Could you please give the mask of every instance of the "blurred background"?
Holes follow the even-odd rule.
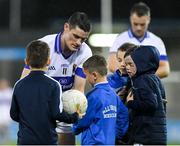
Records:
[[[87,44],[89,44],[94,54],[103,54],[106,58],[108,55],[109,46],[95,46],[90,40],[91,36],[96,33],[117,34],[129,28],[129,13],[130,9],[135,2],[139,2],[139,0],[61,0],[0,0],[0,75],[0,80],[4,81],[2,89],[6,88],[8,90],[1,92],[1,86],[0,89],[0,144],[16,144],[17,124],[9,119],[9,112],[10,100],[9,98],[12,92],[12,88],[17,80],[19,79],[24,66],[25,50],[26,45],[31,41],[42,37],[47,34],[58,33],[63,27],[63,25],[71,14],[76,11],[83,11],[87,13],[92,22],[92,31]],[[164,42],[167,49],[171,70],[169,77],[162,80],[165,86],[168,102],[167,106],[168,128],[168,144],[180,144],[180,134],[177,133],[180,131],[180,98],[179,94],[180,88],[180,64],[179,66],[180,58],[180,0],[174,0],[169,1],[159,0],[144,0],[144,2],[148,4],[151,9],[151,16],[152,18],[149,30],[161,37]]]

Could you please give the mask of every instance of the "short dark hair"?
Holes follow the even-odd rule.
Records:
[[[26,56],[27,54],[26,60],[28,65],[33,68],[43,68],[46,64],[50,54],[50,49],[47,43],[43,42],[39,40],[35,40],[31,42],[27,45],[26,50]]]
[[[86,69],[91,73],[95,71],[96,71],[102,76],[108,75],[107,74],[107,69],[108,71],[107,67],[107,63],[106,60],[103,56],[97,55],[93,55],[93,56],[87,59],[83,64],[83,68]]]
[[[118,51],[122,51],[125,52],[131,48],[136,47],[136,45],[128,42],[129,43],[125,43],[121,45],[118,49]]]
[[[75,28],[77,26],[81,29],[85,31],[86,32],[90,32],[91,28],[90,20],[89,19],[86,13],[82,12],[76,12],[72,14],[68,20],[68,22],[70,26],[70,28]]]
[[[141,46],[137,46],[132,48],[131,48],[127,50],[124,56],[124,58],[132,54],[136,49],[140,47]]]
[[[147,15],[145,16],[150,16],[151,14],[150,9],[147,4],[143,3],[144,2],[141,2],[134,4],[132,8],[131,7],[130,15],[134,14],[135,12],[139,17],[143,16]]]

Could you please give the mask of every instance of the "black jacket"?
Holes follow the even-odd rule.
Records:
[[[158,145],[162,144],[166,144],[167,140],[166,118],[166,114],[165,105],[162,100],[165,99],[165,93],[164,88],[159,78],[155,74],[156,70],[158,69],[159,63],[159,53],[155,47],[149,46],[141,46],[138,48],[133,52],[132,52],[131,56],[133,60],[136,65],[137,69],[136,75],[131,78],[132,84],[132,88],[133,92],[134,100],[129,101],[127,105],[131,112],[130,111],[131,120],[131,124],[129,144],[137,143],[142,144],[147,144],[151,145],[155,144]]]
[[[17,144],[21,145],[34,144],[39,144],[43,145],[44,144],[48,145],[49,144],[57,144],[57,135],[55,130],[56,126],[56,120],[70,123],[77,121],[77,115],[69,115],[64,112],[60,113],[59,105],[60,103],[60,84],[53,79],[49,77],[42,71],[32,71],[28,76],[24,78],[17,82],[14,88],[13,96],[11,105],[10,114],[11,118],[19,123],[18,140]]]

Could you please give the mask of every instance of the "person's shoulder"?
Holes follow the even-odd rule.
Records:
[[[47,35],[41,38],[38,39],[42,41],[43,41],[47,43],[51,41],[54,41],[57,35],[58,34],[50,34],[48,35]]]
[[[122,32],[118,34],[116,38],[121,39],[119,38],[124,38],[129,36],[128,33],[127,29],[126,31],[122,31]]]
[[[88,56],[86,55],[91,56],[92,56],[92,51],[90,47],[84,42],[84,44],[83,42],[78,52],[80,53],[77,53],[81,56]]]
[[[148,31],[148,33],[151,39],[158,41],[162,41],[162,40],[159,36],[152,32]]]
[[[91,51],[91,48],[84,42],[83,42],[80,47],[80,50],[85,51]]]
[[[44,39],[57,37],[55,36],[58,34],[50,34],[46,35],[39,39]]]
[[[47,80],[45,81],[51,85],[60,86],[59,82],[54,79],[48,75],[46,74],[44,74],[44,78],[46,78],[43,80]]]
[[[93,88],[89,91],[88,92],[86,95],[87,97],[91,97],[91,98],[95,99],[95,95],[96,95],[98,91],[97,92],[97,88]]]
[[[27,83],[25,83],[28,77],[28,74],[27,76],[18,80],[14,85],[14,89],[20,88],[20,87],[25,85]]]
[[[115,39],[113,44],[111,48],[117,48],[117,47],[122,45],[124,43],[128,41],[129,41],[130,37],[129,36],[128,31],[124,31],[120,33],[120,35],[119,33]],[[114,52],[113,50],[112,52]]]

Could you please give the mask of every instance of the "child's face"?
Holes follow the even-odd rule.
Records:
[[[136,66],[130,55],[128,56],[126,56],[124,60],[125,61],[126,69],[127,72],[130,77],[134,76],[136,74],[137,70]]]
[[[87,81],[93,86],[96,82],[95,81],[95,75],[92,73],[88,73],[90,72],[86,69],[83,69],[84,72],[86,76]]]
[[[117,53],[118,67],[122,74],[127,74],[126,70],[125,66],[126,67],[124,60],[124,57],[125,51],[123,51],[119,50]]]

